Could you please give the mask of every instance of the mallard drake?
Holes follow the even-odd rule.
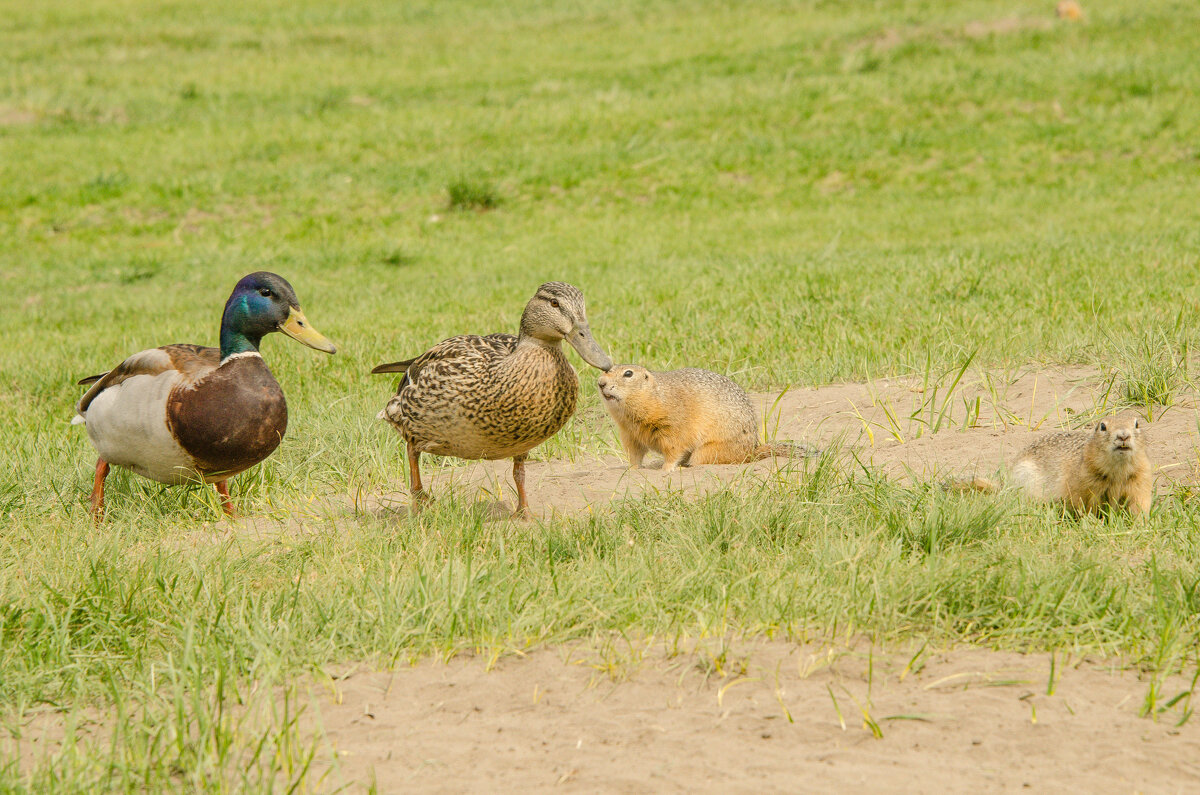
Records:
[[[377,366],[372,373],[403,373],[397,392],[378,416],[392,424],[406,441],[413,501],[418,505],[425,497],[418,467],[421,452],[473,460],[513,458],[513,474],[518,496],[517,515],[527,515],[528,508],[524,486],[524,463],[530,450],[556,433],[575,411],[578,394],[578,380],[560,345],[565,338],[588,364],[606,371],[613,362],[594,338],[587,323],[583,293],[574,286],[559,281],[541,284],[522,314],[519,334],[459,335],[445,340],[416,358]]]
[[[90,508],[97,523],[104,517],[104,483],[111,465],[127,468],[144,477],[166,484],[214,482],[226,514],[234,514],[226,480],[268,457],[281,442],[287,426],[287,408],[283,393],[259,352],[262,336],[278,330],[309,347],[332,354],[337,348],[309,324],[288,281],[270,272],[256,272],[241,278],[226,303],[221,322],[220,349],[189,344],[172,344],[136,353],[106,373],[82,379],[78,384],[91,386],[78,403],[73,424],[84,423],[90,440],[99,453]]]

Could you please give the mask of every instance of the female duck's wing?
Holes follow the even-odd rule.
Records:
[[[494,359],[509,355],[516,349],[517,337],[506,333],[497,333],[484,336],[474,335],[459,335],[442,341],[424,353],[412,359],[376,366],[371,373],[405,373],[405,378],[401,380],[400,387],[415,380],[423,369],[435,365],[441,370],[441,365],[447,365],[451,370],[455,369],[455,364],[484,359]]]
[[[173,371],[178,373],[182,383],[191,383],[198,380],[220,365],[219,349],[191,344],[174,344],[139,352],[129,357],[111,371],[83,379],[77,383],[91,386],[77,404],[76,409],[81,416],[85,414],[89,405],[102,392],[136,376],[143,375],[156,376]]]
[[[412,432],[411,423],[417,418],[426,425],[425,432],[434,433],[443,423],[444,417],[437,418],[456,402],[455,396],[470,393],[487,380],[485,375],[491,365],[509,355],[515,350],[517,338],[510,334],[493,334],[485,336],[465,335],[448,338],[414,359],[378,367],[373,372],[404,372],[395,394],[377,416],[393,423],[406,435]]]

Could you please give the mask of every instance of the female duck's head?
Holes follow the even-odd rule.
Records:
[[[583,294],[578,288],[564,282],[549,282],[541,285],[524,310],[520,326],[520,335],[551,343],[566,339],[587,363],[603,371],[610,369],[613,365],[612,360],[592,335],[587,319]]]
[[[280,331],[309,347],[329,353],[336,353],[336,346],[313,328],[304,315],[292,286],[279,275],[268,272],[256,272],[243,277],[237,284],[225,305],[220,335],[222,359],[234,354],[257,351],[263,336],[274,331]]]

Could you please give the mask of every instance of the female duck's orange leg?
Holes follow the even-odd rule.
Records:
[[[412,512],[419,512],[423,504],[429,502],[431,498],[423,488],[419,468],[420,453],[412,442],[406,441],[406,448],[409,466],[410,488],[412,499]]]
[[[513,475],[517,490],[518,500],[518,504],[514,514],[514,518],[518,518],[527,519],[531,517],[527,502],[525,488],[525,464],[526,456],[523,455],[513,458]]]

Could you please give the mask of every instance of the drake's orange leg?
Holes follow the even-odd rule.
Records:
[[[235,513],[228,489],[227,480],[215,481],[215,487],[221,499],[223,509],[227,516],[234,517]]]
[[[102,458],[98,458],[95,470],[94,485],[90,500],[90,511],[95,523],[100,524],[104,519],[104,488],[105,480],[110,470],[110,464]]]

